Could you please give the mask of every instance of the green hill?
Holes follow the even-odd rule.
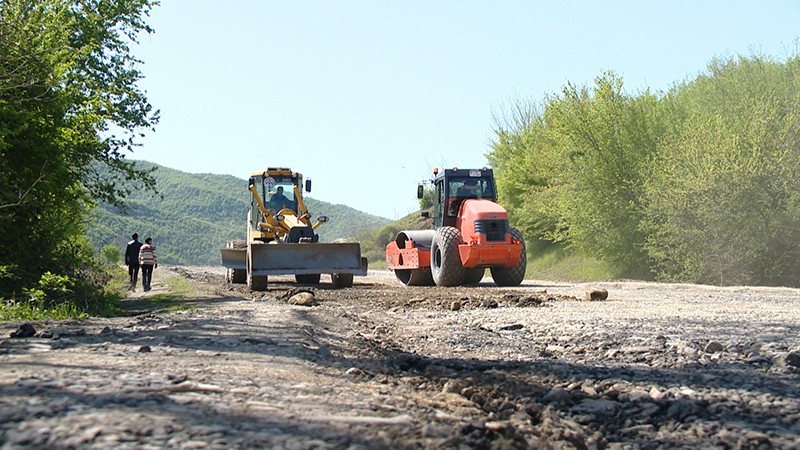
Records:
[[[249,205],[249,195],[246,189],[247,181],[228,175],[206,174],[191,174],[142,161],[136,163],[143,167],[156,167],[154,174],[159,194],[134,190],[128,199],[126,213],[110,205],[101,205],[92,212],[88,227],[88,235],[95,246],[114,245],[123,250],[132,233],[137,232],[142,242],[147,235],[153,237],[161,261],[168,264],[197,265],[220,265],[219,250],[227,240],[244,238],[246,216]],[[391,222],[387,219],[358,211],[344,205],[327,203],[310,197],[304,197],[307,207],[314,217],[325,214],[331,221],[319,227],[320,240],[326,242],[357,236],[377,229]]]

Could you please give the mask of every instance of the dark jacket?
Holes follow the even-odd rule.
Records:
[[[143,244],[137,240],[131,240],[127,245],[125,256],[125,265],[139,265],[139,253],[141,248]]]

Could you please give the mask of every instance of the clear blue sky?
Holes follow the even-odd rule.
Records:
[[[781,60],[797,53],[800,30],[800,1],[604,1],[600,2],[484,1],[351,1],[163,0],[163,4],[153,10],[149,23],[156,29],[133,50],[144,62],[142,87],[163,118],[155,131],[146,136],[143,147],[130,156],[187,172],[229,174],[243,178],[268,166],[288,166],[313,180],[312,197],[392,219],[417,211],[416,183],[431,176],[432,167],[486,167],[495,123],[517,100],[540,102],[545,95],[559,92],[565,83],[590,84],[602,71],[613,70],[624,78],[627,92],[664,91],[677,82],[696,77],[712,58],[757,52]]]

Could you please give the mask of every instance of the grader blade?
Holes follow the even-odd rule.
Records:
[[[367,274],[367,260],[360,256],[360,245],[356,243],[302,243],[260,244],[254,243],[250,245],[251,271],[252,276],[275,275],[285,275],[320,274],[324,273],[335,274],[350,274],[363,276]]]
[[[226,248],[221,248],[222,264],[223,266],[229,269],[237,269],[246,270],[246,263],[247,253],[246,249]]]

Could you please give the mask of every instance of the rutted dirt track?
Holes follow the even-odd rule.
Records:
[[[800,289],[716,287],[618,282],[591,285],[526,281],[521,288],[499,289],[487,277],[480,286],[459,288],[412,288],[400,286],[389,272],[377,271],[356,279],[354,288],[335,290],[327,283],[312,289],[317,306],[297,306],[286,303],[294,283],[271,282],[268,292],[254,295],[242,288],[224,285],[219,270],[176,267],[156,270],[152,294],[165,291],[165,276],[180,274],[196,282],[202,293],[197,309],[172,313],[147,312],[140,296],[125,301],[140,313],[131,317],[63,323],[34,323],[35,337],[9,338],[22,324],[0,324],[0,439],[3,448],[673,448],[800,448]],[[608,300],[584,301],[585,290],[594,286],[609,290]]]

